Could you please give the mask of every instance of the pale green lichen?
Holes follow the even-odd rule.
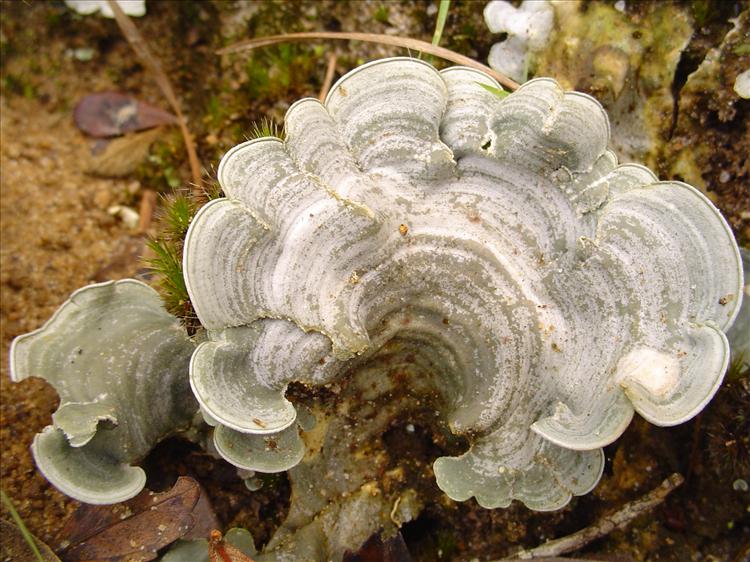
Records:
[[[623,161],[642,162],[655,169],[663,146],[672,126],[674,99],[672,90],[679,61],[694,32],[688,9],[676,3],[653,3],[643,6],[642,14],[637,16],[618,10],[610,3],[555,2],[555,29],[544,49],[538,52],[532,62],[538,75],[554,76],[565,88],[578,89],[592,93],[602,102],[613,125],[611,146]]]
[[[11,366],[16,380],[36,374],[51,380],[61,394],[62,408],[35,448],[40,469],[63,490],[87,501],[111,502],[134,494],[144,474],[132,465],[160,438],[188,423],[197,408],[186,385],[188,381],[214,437],[205,446],[247,472],[288,470],[293,490],[289,516],[258,560],[337,560],[379,529],[392,530],[421,509],[414,489],[391,474],[379,439],[397,421],[420,415],[447,442],[462,435],[470,447],[433,463],[438,485],[454,500],[475,499],[485,507],[507,506],[515,498],[535,510],[553,510],[595,487],[604,466],[601,447],[620,437],[635,411],[658,425],[679,424],[699,412],[718,388],[729,360],[726,332],[740,309],[743,279],[738,250],[728,225],[710,201],[684,182],[661,182],[643,165],[621,164],[608,148],[610,129],[604,109],[589,95],[565,91],[552,79],[534,79],[503,99],[479,85],[500,88],[492,79],[468,67],[437,70],[422,61],[399,58],[373,62],[348,73],[332,88],[324,104],[310,98],[295,103],[286,114],[285,139],[257,138],[229,150],[217,172],[225,197],[209,202],[193,218],[183,248],[184,283],[204,331],[196,348],[147,287],[132,280],[82,289],[42,329],[15,341]],[[311,394],[310,413],[300,415],[286,391],[293,382]],[[130,438],[146,430],[150,438],[133,443]],[[48,466],[80,470],[62,475]]]
[[[11,350],[11,378],[17,381],[33,376],[44,378],[60,395],[60,406],[53,416],[53,423],[35,438],[32,448],[38,467],[52,483],[69,496],[88,503],[114,503],[135,496],[145,484],[145,473],[133,464],[142,459],[159,440],[188,426],[197,406],[190,394],[185,374],[194,347],[177,320],[166,312],[157,293],[134,279],[88,286],[76,291],[42,328],[14,340]]]
[[[618,164],[608,147],[609,125],[601,106],[588,95],[564,92],[554,80],[537,78],[502,100],[476,85],[489,80],[473,70],[453,69],[440,73],[419,60],[397,59],[366,64],[344,77],[331,91],[324,105],[308,99],[291,106],[286,118],[287,139],[257,139],[230,150],[219,167],[219,179],[227,196],[204,207],[192,223],[186,242],[184,258],[187,287],[200,320],[209,330],[209,340],[197,347],[190,378],[198,400],[215,421],[238,433],[270,435],[291,426],[295,413],[283,393],[290,381],[324,385],[366,365],[382,346],[407,334],[421,340],[414,350],[435,362],[418,376],[442,395],[442,415],[455,433],[473,435],[471,449],[462,457],[438,459],[434,467],[439,486],[457,500],[474,496],[486,507],[507,506],[514,497],[534,509],[556,509],[595,486],[603,466],[600,448],[622,434],[634,411],[661,425],[676,425],[695,415],[716,391],[729,359],[725,331],[737,312],[737,299],[725,307],[718,302],[725,293],[738,294],[742,277],[737,249],[729,227],[711,203],[689,185],[658,181],[645,167]]]

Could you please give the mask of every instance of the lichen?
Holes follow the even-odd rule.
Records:
[[[323,105],[310,99],[296,103],[286,115],[286,142],[271,138],[250,141],[228,152],[218,170],[227,197],[205,206],[196,217],[186,238],[184,260],[188,292],[210,339],[198,347],[191,365],[191,384],[202,407],[214,421],[250,439],[288,429],[295,421],[295,409],[283,396],[287,383],[328,384],[370,361],[387,342],[405,338],[404,349],[424,356],[425,363],[412,367],[441,394],[441,412],[455,433],[471,436],[472,448],[461,457],[436,460],[437,483],[455,500],[475,496],[486,507],[507,506],[514,497],[534,509],[556,509],[595,486],[603,466],[600,448],[620,436],[635,410],[654,423],[672,426],[692,417],[715,393],[729,358],[725,331],[736,313],[741,277],[738,252],[729,228],[709,200],[685,184],[658,181],[645,167],[618,164],[607,146],[609,130],[605,112],[590,96],[563,92],[552,79],[533,80],[503,101],[476,85],[489,80],[477,72],[454,68],[440,73],[423,63],[406,58],[366,64],[340,80]],[[727,294],[735,295],[727,307],[719,302]]]
[[[197,408],[184,376],[194,346],[176,320],[165,311],[156,291],[133,279],[93,285],[77,290],[42,328],[15,339],[11,348],[11,377],[15,382],[31,376],[44,377],[57,391],[62,402],[53,416],[53,423],[35,438],[32,448],[37,465],[47,479],[66,494],[80,501],[96,504],[116,503],[133,497],[144,487],[146,475],[143,470],[131,465],[141,460],[162,438],[188,427]]]
[[[126,471],[137,476],[112,492],[76,493],[85,501],[115,501],[142,486],[142,472],[132,466],[158,439],[188,423],[195,408],[187,381],[213,436],[207,447],[244,471],[289,472],[293,491],[289,516],[258,560],[338,559],[379,529],[392,530],[420,512],[419,487],[382,452],[383,434],[396,423],[423,419],[447,446],[432,467],[439,486],[454,500],[475,499],[487,508],[508,506],[515,498],[534,510],[555,510],[595,487],[603,469],[602,447],[618,438],[636,412],[658,425],[677,425],[698,413],[716,392],[730,358],[726,333],[741,308],[743,277],[739,253],[729,226],[708,199],[684,182],[660,182],[640,164],[617,165],[605,111],[591,96],[565,91],[554,79],[534,79],[503,99],[491,92],[500,86],[481,72],[458,66],[439,72],[423,61],[396,57],[361,66],[338,81],[324,103],[305,98],[288,108],[284,138],[255,138],[228,151],[217,172],[224,196],[203,206],[189,224],[183,255],[184,284],[203,329],[188,341],[184,328],[162,310],[150,289],[134,281],[87,288],[74,295],[108,295],[69,327],[70,302],[40,332],[19,338],[11,351],[15,379],[37,374],[53,380],[60,361],[45,361],[41,346],[21,355],[24,344],[51,332],[62,339],[54,348],[66,357],[104,328],[98,359],[64,375],[57,387],[64,400],[53,431],[63,451],[83,450],[109,435],[135,433],[153,421],[153,399],[179,405],[178,414],[137,447],[115,442],[106,453],[118,462],[98,470],[97,488]],[[123,399],[113,411],[105,398],[69,399],[94,373],[107,385],[117,373]],[[172,383],[147,375],[168,348],[172,362],[156,370]],[[147,346],[139,339],[153,316],[159,337]],[[149,400],[134,405],[127,394],[143,383]],[[63,491],[73,490],[40,462],[42,469]],[[137,293],[114,298],[113,288]],[[92,402],[83,411],[67,402]]]

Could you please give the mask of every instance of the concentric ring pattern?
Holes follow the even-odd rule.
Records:
[[[397,340],[413,360],[413,373],[441,395],[442,414],[453,432],[468,435],[471,448],[460,457],[438,459],[433,466],[439,486],[454,499],[474,497],[485,507],[500,507],[517,498],[536,511],[556,509],[596,485],[603,467],[601,447],[619,438],[635,411],[657,425],[676,425],[699,413],[719,386],[730,354],[725,333],[739,310],[743,280],[738,249],[729,227],[710,201],[692,187],[678,182],[660,182],[646,167],[619,163],[607,148],[610,124],[600,104],[585,94],[563,91],[553,79],[534,79],[503,99],[481,86],[500,86],[480,72],[458,66],[440,72],[420,60],[399,58],[376,61],[351,71],[334,86],[324,104],[309,98],[295,103],[286,114],[285,139],[261,138],[234,147],[220,163],[219,178],[226,197],[204,205],[192,223],[184,247],[184,271],[190,298],[210,337],[196,348],[190,367],[190,385],[214,431],[217,449],[236,465],[262,471],[284,470],[299,462],[302,454],[294,407],[283,395],[291,380],[319,386],[372,367],[371,360],[384,345]],[[254,442],[281,432],[274,454],[260,453]]]

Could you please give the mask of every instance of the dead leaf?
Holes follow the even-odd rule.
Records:
[[[346,551],[343,557],[343,562],[412,562],[408,548],[400,532],[395,535],[383,541],[379,532],[373,535],[355,552]]]
[[[198,531],[207,524],[205,520],[215,521],[215,517],[206,500],[200,501],[203,494],[199,484],[190,477],[180,477],[171,490],[161,493],[156,493],[146,490],[131,500],[111,506],[82,505],[66,523],[60,535],[64,539],[59,554],[63,562],[146,562],[156,558],[158,550],[189,534],[194,535],[194,530]]]
[[[24,561],[36,561],[37,559],[30,546],[17,526],[10,522],[0,520],[0,560],[4,562],[9,561],[23,562]],[[60,562],[60,560],[52,551],[48,546],[37,538],[33,538],[44,562]]]
[[[177,118],[170,113],[149,104],[142,102],[127,94],[116,92],[104,92],[85,96],[74,108],[74,120],[78,128],[90,135],[96,137],[111,137],[164,125],[173,125],[178,123]]]
[[[149,229],[152,223],[153,216],[157,203],[157,194],[154,190],[148,189],[143,190],[139,211],[140,220],[138,228],[139,232],[144,233]]]
[[[120,177],[132,173],[137,168],[139,164],[147,158],[151,144],[161,135],[163,129],[158,128],[138,133],[132,133],[109,141],[104,144],[99,141],[96,145],[87,169],[89,173],[107,177]]]
[[[254,560],[245,554],[238,548],[229,543],[223,539],[221,532],[217,530],[212,530],[210,536],[208,546],[210,562],[254,562]]]
[[[196,154],[195,144],[189,131],[178,101],[171,84],[158,59],[153,56],[145,40],[131,19],[121,8],[118,3],[112,0],[108,0],[108,4],[114,15],[115,19],[123,34],[137,55],[154,76],[156,82],[177,116],[189,161],[193,182],[193,195],[200,201],[204,199],[204,194],[202,188],[202,178],[201,167]]]
[[[182,538],[186,540],[202,539],[206,539],[210,538],[213,529],[216,529],[220,525],[215,513],[206,494],[202,493],[193,510],[192,514],[195,524]]]

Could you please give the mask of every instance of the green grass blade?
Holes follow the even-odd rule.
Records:
[[[33,536],[28,530],[24,522],[16,510],[12,502],[3,490],[0,490],[0,495],[3,504],[11,515],[11,517],[29,546],[38,562],[45,562]]]
[[[450,0],[440,0],[438,13],[435,30],[433,35],[432,42],[433,45],[438,46],[440,42],[446,22],[450,5]]]
[[[503,90],[504,89],[494,87],[480,82],[476,82],[476,84],[499,98],[503,98],[507,96],[510,92]]]

